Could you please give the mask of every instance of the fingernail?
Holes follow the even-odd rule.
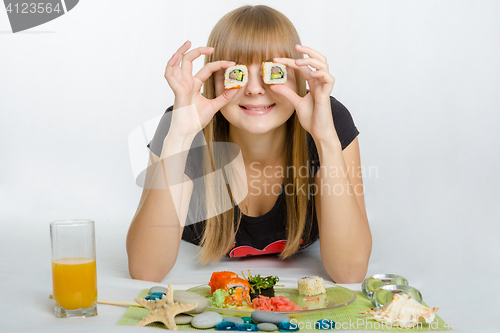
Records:
[[[298,46],[300,48],[302,48],[302,45],[298,44],[295,45]]]

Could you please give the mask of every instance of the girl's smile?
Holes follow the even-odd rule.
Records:
[[[270,105],[253,105],[249,104],[245,105],[239,105],[243,110],[246,114],[253,116],[263,115],[268,113],[273,109],[276,104],[277,103],[274,103]]]

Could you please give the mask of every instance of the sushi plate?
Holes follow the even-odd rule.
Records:
[[[317,311],[318,312],[342,307],[348,305],[356,300],[356,296],[355,292],[347,288],[333,284],[325,281],[326,292],[312,297],[307,297],[298,293],[297,284],[297,279],[280,279],[277,285],[284,287],[275,287],[275,296],[283,296],[288,298],[300,307],[305,309],[297,311],[274,312],[277,313],[304,313]],[[254,310],[248,306],[244,306],[231,309],[221,308],[210,306],[207,308],[223,314],[234,315],[242,315],[250,313]],[[211,288],[207,285],[200,285],[187,290],[193,292],[205,297],[211,297],[210,292]]]

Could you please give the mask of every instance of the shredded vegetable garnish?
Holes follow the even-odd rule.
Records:
[[[277,276],[269,276],[264,278],[259,275],[261,274],[254,276],[250,276],[249,274],[248,281],[249,283],[253,289],[258,291],[260,293],[262,289],[267,289],[272,287],[275,286],[279,279]]]

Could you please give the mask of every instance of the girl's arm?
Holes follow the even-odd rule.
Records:
[[[371,235],[365,209],[360,166],[359,149],[357,137],[343,152],[334,125],[330,101],[330,96],[335,80],[329,72],[329,68],[326,57],[312,48],[296,45],[295,50],[310,57],[295,60],[280,58],[273,60],[298,70],[308,83],[310,90],[306,96],[300,97],[288,87],[278,85],[271,87],[272,90],[287,97],[295,107],[300,122],[304,129],[310,133],[314,140],[318,151],[321,167],[316,176],[315,181],[318,191],[315,198],[319,229],[321,255],[324,266],[331,278],[338,283],[361,282],[365,276],[371,251]]]
[[[207,99],[199,93],[203,84],[214,72],[234,65],[234,62],[218,61],[206,64],[194,77],[192,73],[192,61],[201,56],[211,54],[215,49],[206,47],[200,47],[187,52],[192,44],[188,40],[177,51],[167,63],[165,76],[175,95],[175,100],[170,127],[163,144],[161,156],[151,155],[143,193],[136,213],[131,223],[127,237],[127,250],[129,262],[129,271],[132,278],[159,282],[169,273],[176,261],[193,187],[192,182],[184,174],[188,153],[195,136],[208,124],[216,112],[228,102],[236,93],[238,89],[227,90],[214,99]]]
[[[360,156],[358,138],[354,139],[349,146],[342,151],[339,138],[333,138],[325,142],[316,142],[318,150],[321,168],[316,175],[315,182],[318,189],[315,199],[319,230],[321,257],[326,271],[336,283],[353,283],[360,282],[365,278],[372,245],[372,240],[364,202],[363,185],[361,175]]]
[[[191,181],[183,174],[186,163],[187,155],[180,157],[178,152],[187,152],[191,145],[192,139],[168,134],[165,139],[161,158],[150,152],[150,164],[148,168],[144,188],[137,211],[131,223],[127,237],[127,249],[129,265],[129,271],[132,278],[136,279],[159,282],[169,273],[176,261],[193,186]],[[174,186],[169,186],[169,178],[173,182],[181,184]],[[181,182],[175,181],[182,178]]]

